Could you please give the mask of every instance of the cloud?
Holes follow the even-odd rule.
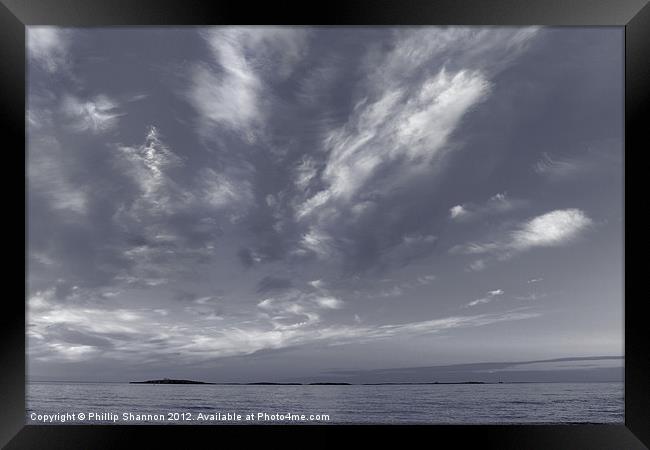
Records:
[[[317,174],[317,168],[316,161],[308,156],[303,156],[300,162],[295,169],[295,183],[298,188],[304,191]]]
[[[523,52],[528,48],[540,31],[538,27],[512,28],[508,27],[494,28],[462,27],[423,27],[421,28],[405,28],[394,32],[395,38],[388,51],[371,52],[365,60],[372,87],[378,91],[392,87],[396,80],[402,80],[405,74],[438,66],[442,61],[457,67],[472,67],[493,75],[504,69]]]
[[[128,204],[124,204],[117,212],[116,219],[125,227],[129,221],[134,226],[141,227],[143,221],[159,220],[160,216],[171,215],[179,208],[187,207],[188,203],[194,200],[193,194],[177,186],[169,175],[169,170],[183,165],[182,159],[177,155],[163,142],[161,133],[157,127],[151,125],[146,129],[144,143],[134,146],[116,145],[118,151],[115,155],[118,165],[126,175],[130,177],[138,188],[138,192],[131,197]]]
[[[70,41],[69,33],[57,27],[47,26],[29,26],[26,28],[27,40],[27,49],[28,57],[49,73],[54,73],[66,68],[69,63],[68,49]]]
[[[281,296],[268,298],[258,303],[258,307],[271,314],[269,319],[275,329],[282,330],[301,328],[316,324],[321,320],[321,310],[331,310],[343,308],[344,303],[340,299],[330,296],[324,296],[312,293],[304,293],[297,290],[293,290]]]
[[[472,220],[484,216],[508,212],[516,209],[526,204],[522,200],[512,199],[505,193],[497,193],[482,204],[476,204],[470,203],[453,206],[450,210],[450,218],[458,222],[462,222]]]
[[[475,300],[471,302],[466,305],[468,307],[475,306],[481,304],[487,303],[491,301],[491,299],[486,297],[487,298],[482,298]]]
[[[537,217],[525,223],[520,229],[513,232],[511,236],[512,238],[509,245],[514,251],[525,251],[535,247],[558,246],[564,245],[573,241],[587,228],[592,224],[592,220],[582,211],[578,209],[567,209],[563,210],[556,210]]]
[[[231,223],[237,222],[251,206],[254,200],[250,180],[251,170],[244,166],[232,164],[222,169],[208,167],[192,168],[190,175],[181,171],[186,169],[186,158],[180,156],[164,142],[162,133],[157,126],[148,126],[144,142],[139,145],[116,145],[117,151],[114,155],[118,168],[131,179],[137,190],[122,201],[113,217],[121,228],[133,230],[137,234],[146,235],[149,239],[168,243],[176,240],[181,232],[192,239],[202,239],[206,250],[213,243],[209,241],[220,233],[219,218],[226,219]],[[222,213],[215,217],[216,212]]]
[[[479,305],[488,303],[495,299],[495,298],[504,294],[504,291],[501,289],[495,289],[497,290],[488,291],[485,297],[480,298],[470,302],[469,303],[464,306],[466,307],[471,307]]]
[[[298,255],[311,252],[322,258],[343,258],[348,270],[355,271],[379,258],[391,259],[396,265],[431,252],[433,246],[409,246],[408,242],[421,238],[424,244],[430,244],[436,239],[432,234],[405,230],[398,233],[397,226],[378,242],[373,233],[360,238],[362,224],[374,216],[373,225],[379,234],[386,224],[380,213],[379,205],[390,205],[392,192],[409,187],[413,180],[436,173],[434,163],[442,154],[450,135],[466,112],[483,99],[490,85],[479,72],[461,71],[451,74],[444,69],[421,83],[420,89],[410,90],[402,88],[387,92],[374,101],[366,97],[355,108],[346,124],[327,133],[323,144],[327,158],[315,184],[323,187],[296,204],[294,216],[300,226],[308,227],[295,251]],[[405,246],[411,247],[389,252],[390,247]],[[374,202],[373,198],[381,199],[382,203]]]
[[[208,131],[215,125],[238,133],[243,139],[252,143],[263,126],[268,112],[267,103],[271,95],[267,83],[275,79],[288,77],[304,51],[307,35],[306,30],[298,28],[264,27],[215,27],[204,32],[203,36],[211,52],[214,63],[197,65],[192,69],[191,85],[187,94],[187,98],[200,114],[203,125]]]
[[[323,288],[325,286],[325,282],[323,280],[319,279],[315,280],[313,280],[308,282],[308,284],[314,288],[319,289]]]
[[[613,167],[617,167],[620,171],[623,164],[621,143],[611,139],[602,139],[600,140],[584,142],[580,148],[571,151],[569,156],[558,156],[545,151],[533,165],[533,171],[548,180],[558,182],[574,180],[588,176],[598,176],[604,174]]]
[[[449,74],[443,69],[436,75],[424,81],[419,89],[410,94],[403,89],[397,89],[386,93],[374,102],[363,101],[358,105],[348,123],[342,128],[331,132],[324,143],[329,155],[321,177],[328,187],[305,201],[297,210],[297,218],[303,218],[335,201],[346,203],[350,201],[382,165],[389,161],[401,161],[404,170],[408,172],[424,166],[440,152],[463,115],[486,95],[489,85],[480,73],[465,71]]]
[[[507,312],[495,314],[486,314],[471,316],[454,316],[438,319],[399,324],[378,326],[373,329],[358,329],[350,334],[363,338],[378,339],[400,335],[406,335],[438,333],[452,329],[484,326],[506,321],[523,320],[538,317],[540,313],[516,311],[507,311]]]
[[[248,171],[231,166],[222,171],[218,172],[211,168],[202,168],[199,172],[199,181],[204,200],[210,205],[218,209],[227,208],[234,208],[241,211],[247,209],[254,200],[251,183],[246,179],[250,176]]]
[[[522,223],[516,228],[508,232],[503,239],[478,243],[470,243],[450,248],[450,254],[495,254],[501,258],[507,258],[516,254],[540,247],[555,247],[565,245],[574,241],[586,230],[592,225],[592,221],[582,210],[574,209],[555,210],[539,216]]]
[[[570,159],[564,159],[553,157],[549,153],[544,153],[541,159],[534,164],[534,171],[539,174],[547,176],[556,179],[565,179],[576,175],[583,171],[584,167],[579,161]]]
[[[336,249],[333,246],[333,240],[329,235],[318,229],[312,229],[303,235],[300,244],[299,254],[303,254],[305,252],[312,252],[320,258],[326,258],[332,256]]]
[[[315,301],[320,307],[328,309],[338,309],[342,308],[344,303],[341,300],[334,297],[317,297]]]
[[[450,217],[453,219],[460,219],[468,215],[470,213],[461,205],[457,205],[450,208]]]
[[[104,133],[114,128],[117,124],[119,119],[124,113],[120,112],[119,108],[116,102],[104,95],[99,95],[90,99],[84,100],[68,94],[62,100],[60,109],[62,114],[68,121],[69,128],[77,132],[89,132],[95,134]]]
[[[470,271],[476,272],[484,270],[486,266],[486,262],[481,259],[477,259],[479,260],[476,260],[471,263],[470,264],[467,269]]]
[[[431,274],[427,275],[421,276],[417,278],[417,282],[422,285],[426,285],[429,284],[435,280],[436,280],[437,277],[434,275]]]
[[[404,244],[411,246],[416,245],[421,245],[432,244],[437,240],[436,236],[430,235],[408,234],[403,237]]]

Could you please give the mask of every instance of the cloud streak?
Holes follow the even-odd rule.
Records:
[[[126,361],[145,361],[170,358],[195,363],[223,357],[249,354],[268,349],[277,349],[316,344],[323,345],[367,342],[381,339],[443,333],[458,329],[487,326],[503,322],[536,319],[540,314],[536,312],[513,310],[500,313],[468,316],[453,316],[437,319],[394,324],[362,325],[319,325],[320,312],[341,309],[344,303],[334,297],[304,296],[280,298],[267,298],[257,306],[264,312],[261,319],[254,325],[213,326],[205,323],[199,328],[188,324],[171,323],[165,315],[149,309],[136,309],[118,308],[109,310],[88,306],[54,304],[52,291],[36,292],[30,299],[28,310],[30,320],[28,329],[29,353],[35,359],[45,361],[77,361],[103,357]],[[82,342],[91,335],[96,340]],[[68,330],[62,335],[60,330]]]
[[[480,298],[475,300],[468,303],[465,307],[471,307],[492,302],[495,298],[503,295],[504,291],[500,289],[488,291],[486,296]]]
[[[451,219],[457,222],[464,222],[474,220],[485,216],[504,213],[512,211],[523,206],[525,202],[521,200],[511,198],[505,193],[498,193],[491,197],[483,204],[466,203],[454,206],[450,209],[449,214]]]

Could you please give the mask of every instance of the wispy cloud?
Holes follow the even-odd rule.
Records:
[[[438,278],[432,274],[425,274],[409,280],[401,282],[390,287],[380,289],[379,291],[375,292],[371,290],[368,293],[368,297],[397,297],[401,296],[410,290],[420,288],[428,285],[434,282]]]
[[[483,270],[486,268],[486,264],[485,260],[482,259],[478,259],[469,264],[469,265],[466,270],[472,272],[478,272]]]
[[[94,134],[98,134],[106,132],[114,128],[117,124],[119,119],[124,113],[120,112],[119,108],[116,102],[104,95],[99,95],[91,99],[83,100],[72,95],[66,95],[61,102],[61,112],[68,122],[68,126],[73,130],[77,132],[89,132]]]
[[[332,238],[327,234],[317,228],[312,228],[302,236],[300,243],[300,247],[294,252],[298,254],[304,254],[307,252],[311,252],[321,258],[326,258],[332,256],[336,251]]]
[[[541,156],[533,165],[533,171],[548,180],[558,182],[576,180],[583,177],[602,175],[604,171],[613,167],[621,168],[622,162],[622,150],[621,143],[611,139],[602,139],[600,140],[584,142],[581,147],[559,155],[556,153],[544,152]]]
[[[312,158],[308,156],[303,156],[300,162],[295,169],[295,182],[296,186],[300,189],[305,190],[317,174],[317,166],[316,161]]]
[[[267,317],[273,325],[274,329],[281,330],[301,328],[320,322],[322,311],[341,309],[344,305],[344,302],[338,298],[330,295],[310,292],[307,293],[294,289],[279,296],[269,297],[258,303],[258,307],[268,313]]]
[[[234,166],[230,166],[221,171],[217,171],[211,168],[202,168],[199,172],[199,182],[203,199],[210,205],[218,209],[230,208],[240,211],[246,210],[250,206],[254,199],[253,192],[253,188],[249,180],[251,173],[250,169],[238,168]]]
[[[541,30],[537,27],[514,28],[442,27],[413,29],[407,28],[395,31],[395,41],[387,53],[381,52],[371,53],[365,61],[373,88],[380,91],[392,86],[406,74],[423,68],[437,61],[454,61],[458,66],[476,68],[492,75],[504,69],[524,51],[534,40]]]
[[[529,294],[517,296],[514,297],[515,299],[525,301],[534,301],[547,297],[547,294],[543,293],[536,293],[534,292]]]
[[[450,209],[450,218],[455,221],[460,222],[472,220],[482,216],[503,213],[517,209],[526,203],[522,200],[510,198],[506,193],[498,193],[491,197],[483,204],[467,203],[454,206]]]
[[[471,307],[483,304],[489,303],[495,299],[495,298],[500,296],[504,294],[504,291],[500,289],[495,289],[497,290],[488,291],[485,296],[470,302],[464,306],[467,307]]]
[[[123,361],[163,361],[172,357],[178,362],[201,362],[221,357],[250,354],[261,350],[276,349],[319,343],[324,345],[363,342],[400,336],[411,336],[440,333],[457,329],[486,326],[504,322],[539,318],[539,313],[522,310],[513,310],[500,313],[450,317],[405,323],[377,325],[362,325],[360,319],[352,325],[320,325],[320,313],[343,308],[343,301],[334,297],[308,296],[269,298],[259,303],[258,307],[263,312],[258,321],[224,326],[218,316],[211,318],[217,325],[212,325],[203,318],[191,313],[185,321],[176,316],[172,322],[167,315],[151,309],[103,308],[70,304],[55,304],[51,290],[37,292],[29,299],[28,352],[32,358],[43,361],[90,360],[97,358],[105,358]],[[201,326],[197,328],[195,320],[201,320]]]
[[[576,175],[583,171],[585,167],[577,160],[564,158],[554,157],[547,153],[544,153],[541,159],[534,164],[534,171],[539,174],[547,176],[556,179],[565,179]]]
[[[149,126],[146,131],[144,141],[141,145],[131,146],[121,145],[117,147],[119,151],[116,155],[120,160],[119,162],[139,187],[141,196],[134,201],[130,212],[137,215],[147,214],[154,215],[161,213],[170,213],[173,209],[172,203],[182,203],[182,194],[176,187],[167,173],[169,169],[183,164],[182,159],[178,156],[163,142],[161,133],[157,127]]]
[[[328,187],[305,201],[297,210],[297,217],[302,218],[334,201],[349,202],[381,165],[389,160],[402,160],[407,172],[426,165],[443,149],[449,136],[465,113],[485,96],[490,85],[479,72],[461,71],[451,74],[443,69],[436,75],[424,81],[413,95],[400,88],[387,92],[376,101],[370,102],[366,99],[359,104],[347,124],[343,128],[330,132],[324,144],[330,155],[321,177]]]
[[[29,26],[26,28],[27,40],[27,47],[28,57],[39,64],[38,65],[51,74],[66,68],[69,63],[68,47],[70,42],[70,38],[68,32],[58,27],[48,26]]]
[[[203,126],[209,130],[216,125],[235,132],[246,141],[254,141],[260,129],[264,127],[270,94],[267,84],[269,80],[287,77],[292,71],[294,66],[300,59],[307,41],[307,30],[298,28],[264,27],[216,27],[202,33],[212,53],[213,61],[197,65],[192,70],[190,87],[187,93],[187,98],[200,114]]]

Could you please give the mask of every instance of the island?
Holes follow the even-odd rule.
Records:
[[[128,383],[133,384],[199,384],[203,385],[214,384],[216,383],[213,383],[198,381],[179,379],[173,379],[165,378],[163,379],[154,380],[138,381],[132,381]]]

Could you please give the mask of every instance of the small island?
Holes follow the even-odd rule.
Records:
[[[178,379],[173,379],[166,378],[157,380],[137,381],[132,381],[128,383],[133,384],[199,384],[203,385],[212,384],[216,384],[213,383],[198,381]]]

